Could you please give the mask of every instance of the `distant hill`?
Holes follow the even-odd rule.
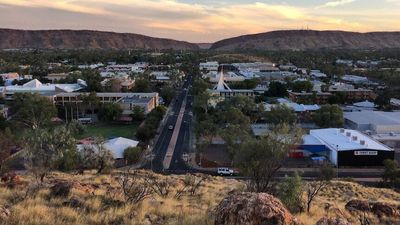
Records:
[[[324,31],[302,30],[288,30],[284,31],[277,31],[241,36],[227,39],[219,41],[213,44],[210,49],[215,50],[241,50],[245,49],[254,50],[298,50],[321,49],[375,49],[396,48],[400,48],[400,32],[379,32],[363,33],[339,31]]]
[[[212,43],[196,43],[199,47],[201,49],[209,49],[212,45]]]
[[[199,49],[199,47],[195,44],[182,41],[178,41],[170,39],[156,38],[137,34],[125,33],[104,32],[100,31],[78,30],[26,30],[0,29],[0,49],[24,49],[28,48],[43,49],[160,49],[193,50]]]

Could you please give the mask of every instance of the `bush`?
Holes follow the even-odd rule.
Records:
[[[137,163],[140,159],[141,156],[144,150],[139,147],[131,147],[124,150],[124,158],[128,164],[130,164]]]

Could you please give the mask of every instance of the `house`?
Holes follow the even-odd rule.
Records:
[[[109,150],[110,150],[113,155],[114,159],[123,159],[124,157],[124,152],[127,148],[136,147],[140,143],[137,141],[133,140],[122,137],[118,137],[106,141],[103,147]]]
[[[382,166],[385,159],[394,159],[394,150],[383,144],[360,132],[355,130],[332,128],[328,128],[326,129],[320,129],[310,130],[310,141],[306,139],[301,148],[314,153],[320,151],[322,156],[325,153],[328,159],[334,164],[338,166]]]

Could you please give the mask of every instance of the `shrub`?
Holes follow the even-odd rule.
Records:
[[[139,147],[131,147],[124,150],[124,159],[125,159],[127,163],[131,164],[136,163],[139,161],[141,156],[144,150]]]

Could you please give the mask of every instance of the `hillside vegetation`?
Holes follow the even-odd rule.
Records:
[[[276,51],[283,50],[309,50],[332,49],[375,49],[400,48],[400,32],[380,32],[362,33],[339,31],[324,31],[302,30],[288,30],[284,31],[275,31],[263,33],[246,35],[227,39],[216,42],[210,48],[214,50],[238,50],[242,49],[251,50],[272,50]]]
[[[83,174],[52,173],[43,184],[37,183],[33,177],[26,175],[17,178],[13,184],[1,182],[0,191],[0,224],[7,225],[38,224],[36,225],[97,224],[177,224],[209,225],[214,224],[214,210],[220,201],[230,193],[234,191],[243,191],[246,185],[242,182],[232,179],[227,179],[202,175],[179,175],[163,176],[144,171],[129,171],[134,178],[127,179],[127,173],[120,171],[115,171],[110,175],[101,175],[88,171]],[[334,181],[330,186],[324,189],[316,200],[310,214],[306,213],[294,214],[304,225],[313,225],[323,216],[337,216],[346,219],[354,224],[359,224],[358,219],[359,214],[352,214],[345,210],[345,204],[352,199],[384,202],[398,205],[400,201],[400,194],[388,189],[369,188],[352,182]],[[399,222],[399,218],[378,218],[371,214],[367,214],[373,224],[395,224]],[[145,194],[142,201],[135,202],[141,194]],[[4,209],[8,210],[9,214],[5,216]]]
[[[82,30],[24,30],[0,29],[0,49],[23,49],[27,48],[42,49],[158,49],[195,50],[200,48],[195,44],[170,39],[156,38],[137,34],[125,33],[120,33],[96,31]]]

